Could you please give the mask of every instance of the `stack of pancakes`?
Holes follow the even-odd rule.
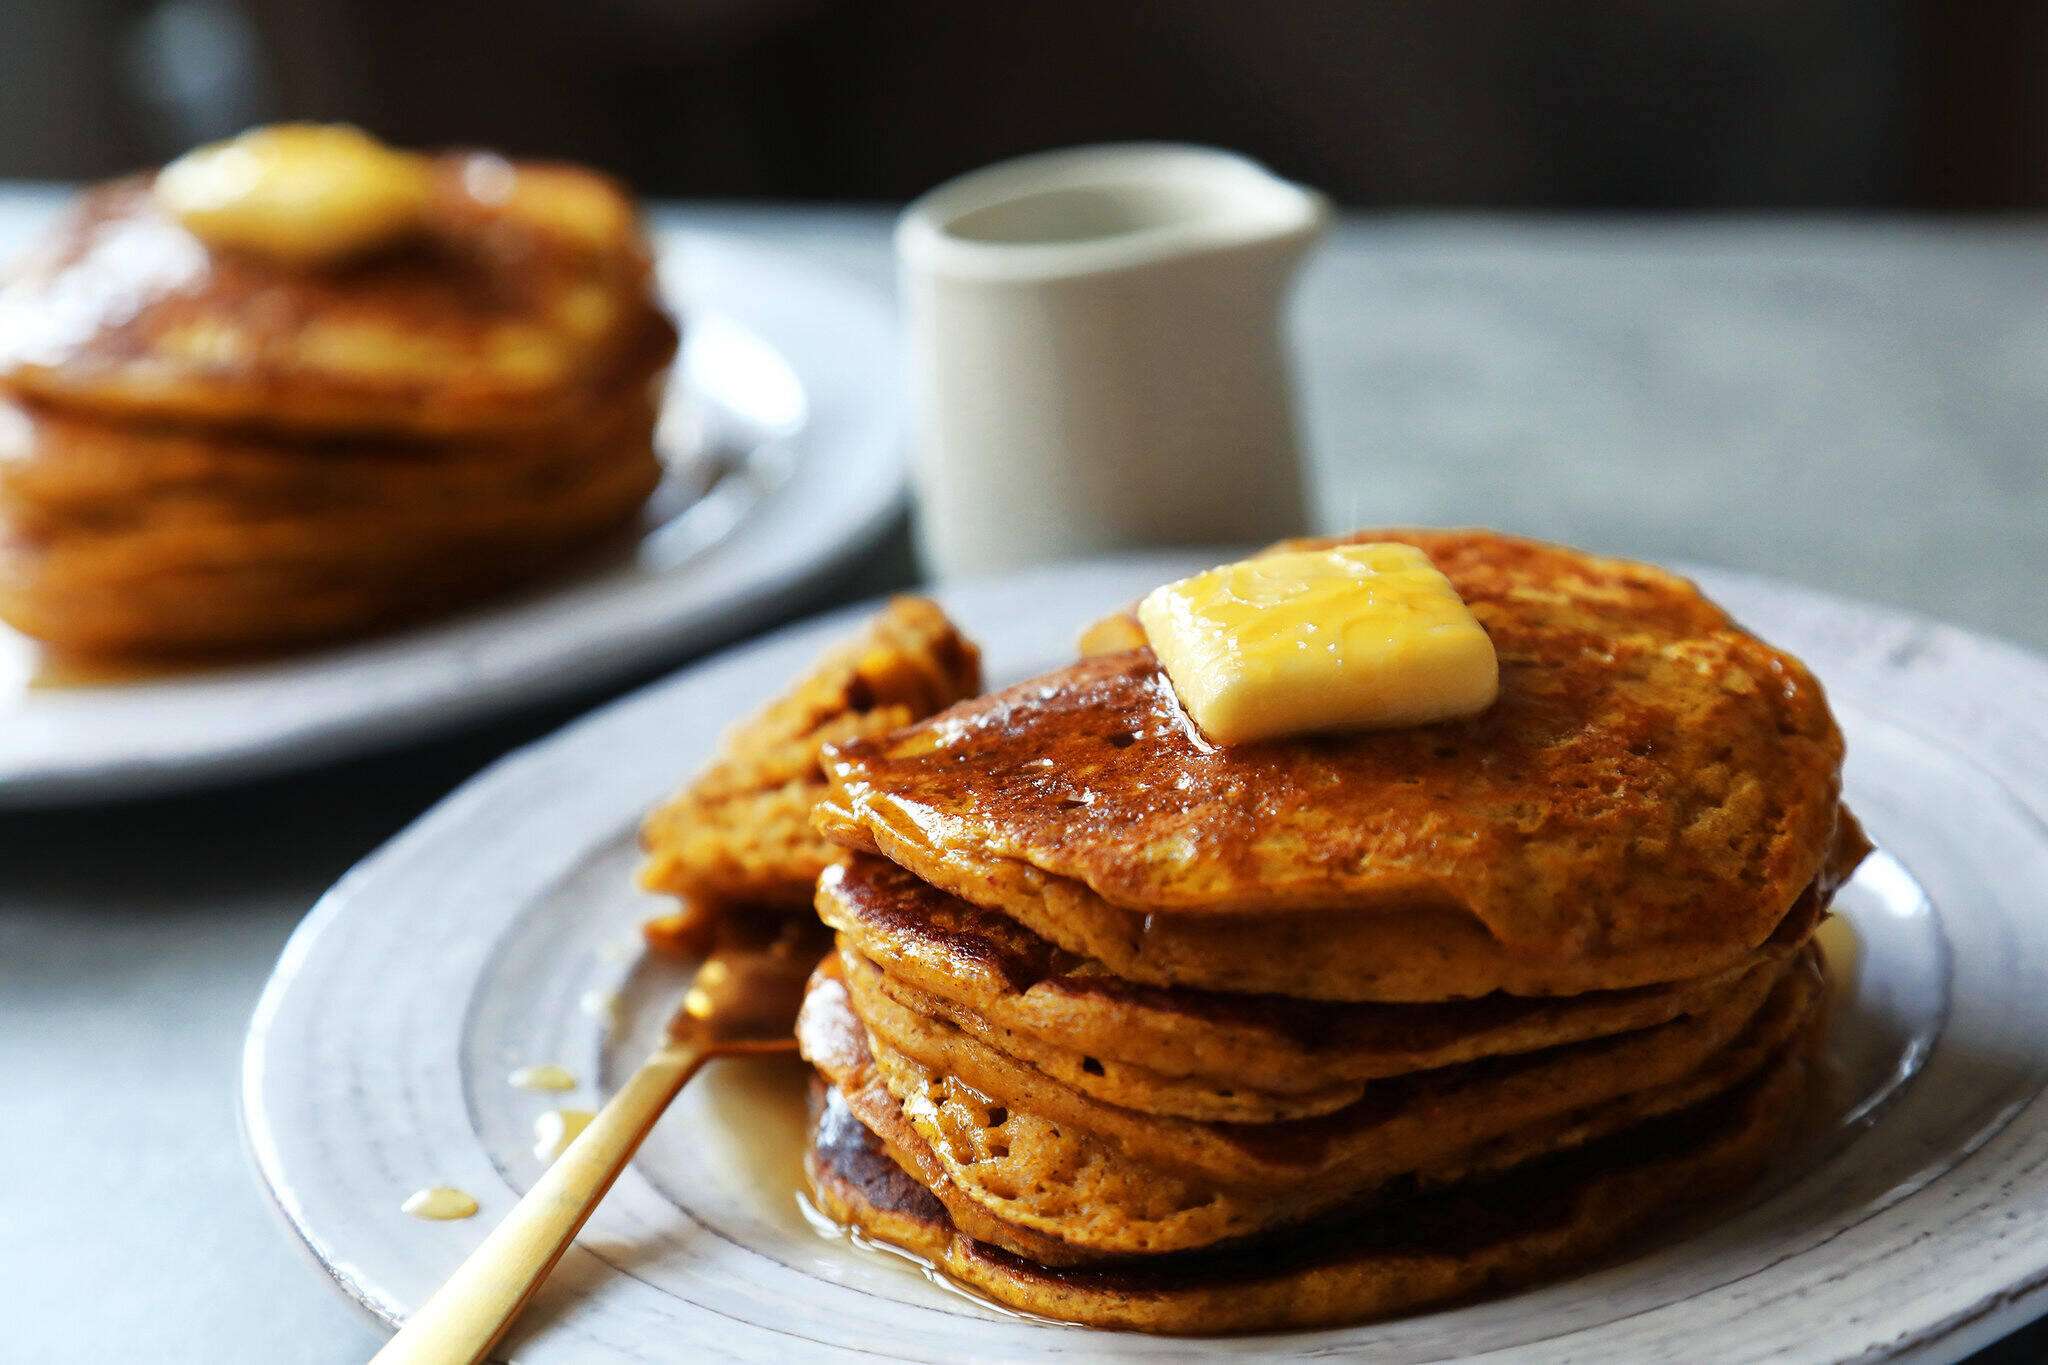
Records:
[[[1842,741],[1816,683],[1798,662],[1746,634],[1684,581],[1642,566],[1479,532],[1373,532],[1427,551],[1488,630],[1500,659],[1501,698],[1478,718],[1400,730],[1214,747],[1191,725],[1149,649],[1101,654],[899,731],[830,750],[819,826],[850,855],[821,878],[816,902],[839,944],[812,982],[798,1034],[821,1079],[809,1166],[819,1201],[839,1219],[914,1252],[1008,1306],[1096,1325],[1185,1333],[1348,1322],[1499,1288],[1586,1261],[1638,1226],[1753,1177],[1796,1106],[1818,1033],[1824,980],[1812,932],[1867,846],[1838,799]]]
[[[541,573],[631,520],[661,478],[653,440],[660,380],[677,340],[655,297],[649,252],[625,193],[590,171],[451,153],[427,164],[432,187],[419,224],[378,249],[319,265],[208,245],[163,209],[146,175],[89,191],[0,293],[0,619],[67,651],[106,655],[271,648],[378,627],[470,600]]]

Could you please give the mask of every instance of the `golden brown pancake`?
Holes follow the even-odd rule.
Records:
[[[958,633],[934,602],[899,596],[856,636],[828,652],[782,695],[727,731],[718,752],[702,772],[644,822],[640,838],[648,856],[639,873],[642,886],[691,901],[685,916],[696,926],[709,921],[720,904],[742,903],[802,910],[809,905],[818,874],[838,853],[811,826],[812,809],[825,787],[819,754],[831,742],[888,732],[980,691],[979,651]]]
[[[1246,1077],[1273,1100],[1311,1098],[1308,1113],[1374,1079],[1658,1025],[1722,996],[1756,961],[1701,980],[1562,998],[1491,996],[1469,1001],[1413,1005],[1314,1001],[1151,986],[1122,980],[1097,962],[1060,949],[1006,917],[938,891],[883,858],[858,854],[822,874],[815,903],[851,947],[886,970],[880,987],[909,1008],[943,1017],[997,1047],[1051,1068],[1076,1089],[1121,1070],[1243,1097]],[[1757,961],[1782,958],[1806,941],[1818,916],[1789,920],[1758,952]]]
[[[326,269],[305,269],[241,251],[211,251],[157,205],[146,175],[89,190],[0,293],[0,388],[52,405],[154,423],[245,426],[275,431],[456,437],[562,427],[630,354],[673,349],[674,330],[653,302],[650,257],[624,191],[597,173],[564,166],[509,164],[491,155],[464,153],[436,159],[436,192],[423,230],[394,247]]]
[[[147,425],[0,399],[0,509],[17,532],[42,539],[67,531],[104,531],[148,524],[245,521],[284,515],[379,511],[426,521],[496,504],[540,507],[589,465],[629,461],[650,474],[660,472],[652,438],[660,397],[655,383],[667,354],[650,351],[607,386],[590,392],[574,423],[481,439],[428,441],[347,434],[289,440],[249,430]]]
[[[939,1071],[966,1078],[998,1099],[1031,1101],[1003,1090],[994,1058],[1038,1074],[1051,1083],[1109,1108],[1204,1123],[1263,1124],[1335,1114],[1387,1088],[1368,1081],[1356,1081],[1293,1094],[1263,1090],[1257,1071],[1244,1071],[1232,1082],[1167,1076],[1134,1062],[1085,1056],[1045,1044],[1027,1035],[1005,1034],[965,1009],[905,985],[848,947],[841,952],[841,967],[861,1019],[890,1046]],[[1717,992],[1701,996],[1690,1010],[1678,1012],[1673,1018],[1708,1017],[1723,1009],[1740,1009],[1743,997],[1776,970],[1774,964],[1756,966]],[[1648,1033],[1647,1027],[1599,1036],[1621,1038]],[[1452,1075],[1448,1067],[1432,1074]]]
[[[1588,1264],[1642,1228],[1746,1185],[1767,1160],[1806,1079],[1803,1049],[1794,1046],[1739,1088],[1651,1123],[1501,1178],[1456,1186],[1392,1207],[1354,1211],[1229,1248],[1053,1269],[979,1239],[951,1217],[944,1184],[928,1189],[832,1088],[819,1085],[806,1167],[818,1202],[830,1216],[884,1242],[906,1249],[1006,1307],[1097,1327],[1189,1334],[1330,1326],[1387,1317],[1516,1287]]]
[[[0,402],[0,510],[13,537],[37,543],[126,544],[147,538],[213,538],[224,543],[209,557],[238,554],[263,559],[348,551],[373,558],[378,542],[406,543],[522,519],[543,527],[565,500],[606,481],[636,485],[642,498],[662,472],[651,438],[659,399],[644,385],[639,391],[608,394],[573,428],[468,445],[336,438],[320,443],[291,442],[245,433],[127,426]]]
[[[1742,1035],[1787,974],[1776,964],[1757,968],[1734,995],[1698,1016],[1684,1016],[1651,1029],[1374,1082],[1356,1103],[1329,1114],[1289,1121],[1242,1123],[1191,1120],[1112,1104],[1088,1096],[938,1020],[924,1020],[877,993],[853,998],[885,1078],[927,1138],[951,1128],[942,1100],[917,1097],[939,1082],[951,1082],[1014,1112],[1040,1116],[1063,1131],[1094,1138],[1131,1157],[1228,1187],[1265,1188],[1284,1183],[1361,1189],[1573,1111],[1681,1081]],[[1809,962],[1783,989],[1803,1000],[1815,973]]]
[[[510,453],[495,477],[485,451],[463,452],[444,462],[434,451],[384,449],[306,453],[255,438],[212,439],[179,433],[128,433],[63,419],[13,424],[40,444],[0,453],[0,618],[49,643],[83,653],[161,654],[256,649],[309,641],[392,624],[480,598],[554,569],[574,552],[608,537],[635,517],[662,474],[651,444],[652,404],[645,398],[561,445]],[[136,481],[127,498],[115,491],[124,472]]]
[[[1619,989],[1704,976],[1742,963],[1808,894],[1824,900],[1863,848],[1836,820],[1842,741],[1816,682],[1800,663],[1743,631],[1684,580],[1650,567],[1484,532],[1364,532],[1354,539],[1409,541],[1430,554],[1489,632],[1501,662],[1500,700],[1475,719],[1356,735],[1209,746],[1187,719],[1147,649],[1085,659],[887,737],[848,742],[826,758],[833,784],[818,819],[836,842],[888,857],[939,888],[1011,915],[1042,936],[1135,981],[1335,999],[1410,1001]]]
[[[1076,955],[1093,958],[1125,980],[1245,993],[1286,993],[1319,999],[1420,1003],[1475,1000],[1495,992],[1527,996],[1569,996],[1634,987],[1599,983],[1667,984],[1696,977],[1663,978],[1677,964],[1669,953],[1639,952],[1582,959],[1528,959],[1507,952],[1469,918],[1427,911],[1360,916],[1293,910],[1259,914],[1147,915],[1111,906],[1077,884],[1025,874],[1005,880],[1000,890],[1012,893],[1003,912]],[[1847,810],[1840,807],[1828,863],[1770,935],[1797,938],[1817,923],[1835,892],[1870,848]],[[1693,961],[1701,977],[1737,968],[1755,953],[1731,948]],[[829,791],[815,817],[820,829],[831,835],[839,828],[835,804]],[[949,884],[943,869],[933,876],[933,884],[973,899],[976,891]]]
[[[204,499],[162,500],[127,517],[44,528],[31,524],[18,527],[12,538],[42,551],[42,571],[59,587],[126,581],[144,574],[247,567],[282,575],[300,567],[382,565],[414,553],[435,554],[444,546],[499,540],[512,545],[587,523],[614,525],[639,508],[661,473],[648,450],[602,451],[539,473],[528,488],[503,488],[441,507],[405,504],[241,509],[211,505]]]
[[[576,554],[608,540],[633,517],[649,485],[623,477],[600,487],[541,529],[448,538],[428,550],[382,556],[374,566],[333,563],[288,566],[191,564],[174,569],[137,569],[134,576],[91,581],[90,570],[73,574],[79,560],[56,558],[15,543],[0,543],[0,620],[77,656],[158,658],[170,664],[198,655],[236,657],[319,643],[411,622],[474,603],[561,570]]]
[[[1366,1082],[1337,1083],[1289,1093],[1265,1090],[1253,1080],[1218,1081],[1162,1074],[1136,1061],[1082,1053],[995,1026],[967,1008],[892,977],[841,937],[841,968],[861,1018],[890,1036],[917,1035],[921,1041],[909,1049],[914,1055],[938,1054],[958,1032],[1093,1099],[1145,1112],[1196,1120],[1255,1123],[1314,1116],[1340,1110],[1362,1098]]]
[[[1500,1091],[1506,1105],[1531,1121],[1515,1129],[1488,1123],[1469,1100],[1484,1089],[1484,1063],[1462,1094],[1456,1082],[1441,1087],[1451,1109],[1440,1123],[1427,1107],[1434,1096],[1396,1081],[1386,1104],[1374,1110],[1282,1124],[1211,1126],[1217,1144],[1234,1143],[1245,1160],[1239,1183],[1226,1184],[1181,1165],[1163,1165],[1057,1118],[1008,1104],[955,1077],[934,1075],[879,1046],[855,1014],[835,963],[830,958],[814,980],[798,1025],[802,1052],[888,1144],[893,1156],[943,1199],[954,1221],[974,1237],[1055,1266],[1110,1254],[1156,1254],[1213,1245],[1306,1218],[1364,1196],[1493,1172],[1603,1137],[1722,1092],[1756,1071],[1813,1017],[1819,993],[1811,966],[1790,975],[1746,1029],[1690,1072],[1585,1107],[1545,1110],[1534,1090],[1544,1070],[1508,1067]],[[1396,1151],[1432,1122],[1448,1146],[1438,1150]],[[1332,1152],[1349,1156],[1344,1168],[1330,1164]]]

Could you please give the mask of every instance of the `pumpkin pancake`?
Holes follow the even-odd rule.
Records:
[[[944,1018],[1010,1054],[1025,1057],[1079,1089],[1100,1094],[1091,1083],[1122,1071],[1162,1083],[1182,1082],[1193,1104],[1230,1105],[1222,1090],[1244,1098],[1247,1077],[1272,1104],[1301,1104],[1298,1113],[1340,1107],[1363,1081],[1655,1026],[1722,996],[1757,962],[1782,958],[1807,940],[1818,914],[1788,918],[1751,960],[1714,976],[1686,982],[1562,998],[1492,996],[1442,1004],[1346,1003],[1160,987],[1124,981],[1098,962],[1061,950],[1010,919],[934,889],[885,859],[859,853],[820,877],[818,911],[850,947],[884,969],[880,988],[909,1008]],[[1189,1117],[1252,1117],[1207,1111]]]
[[[658,399],[644,383],[635,391],[610,395],[573,429],[472,445],[338,439],[310,445],[243,433],[129,427],[0,403],[0,511],[15,538],[51,545],[219,535],[224,551],[264,559],[304,546],[313,555],[339,548],[372,559],[379,543],[407,543],[523,518],[541,527],[583,488],[621,482],[646,493],[662,472],[651,438]]]
[[[159,206],[147,175],[89,190],[0,293],[0,388],[57,406],[152,423],[226,425],[302,433],[366,432],[439,437],[558,428],[582,409],[587,393],[658,335],[663,353],[673,348],[674,330],[653,301],[651,257],[625,192],[595,172],[557,165],[514,165],[492,155],[463,153],[434,158],[430,201],[418,230],[387,250],[312,270],[247,251],[211,250]]]
[[[1256,1071],[1243,1071],[1233,1083],[1163,1075],[1138,1063],[1077,1053],[1032,1037],[996,1029],[975,1013],[898,981],[852,949],[842,946],[841,967],[861,1019],[891,1046],[949,1074],[992,1082],[997,1057],[1101,1104],[1145,1114],[1224,1124],[1260,1124],[1332,1114],[1354,1105],[1374,1091],[1374,1082],[1358,1080],[1295,1093],[1268,1092]],[[1741,994],[1772,971],[1761,964],[1671,1016],[1680,1019],[1738,1005]],[[1599,1036],[1628,1037],[1647,1030],[1628,1030]],[[954,1064],[959,1053],[968,1059]]]
[[[1238,1141],[1252,1183],[1229,1185],[1136,1155],[1066,1123],[1001,1102],[956,1078],[932,1074],[877,1045],[855,1014],[833,958],[813,980],[798,1027],[803,1053],[887,1142],[897,1160],[943,1198],[953,1219],[973,1236],[1054,1266],[1109,1254],[1176,1252],[1240,1238],[1370,1196],[1499,1170],[1598,1139],[1725,1091],[1756,1071],[1814,1016],[1818,993],[1811,968],[1790,975],[1745,1030],[1690,1074],[1575,1110],[1554,1111],[1513,1132],[1453,1119],[1443,1131],[1472,1138],[1463,1149],[1406,1153],[1413,1161],[1357,1159],[1372,1116],[1215,1128],[1217,1139]],[[1397,1140],[1428,1118],[1411,1103],[1403,1120],[1397,1100],[1380,1131]],[[1354,1155],[1348,1170],[1333,1170],[1323,1158],[1346,1142]],[[1542,1108],[1510,1090],[1502,1091],[1531,1115]]]
[[[47,643],[83,653],[168,655],[193,651],[249,650],[322,639],[402,622],[484,597],[559,567],[567,557],[610,536],[632,520],[661,477],[660,465],[644,438],[614,450],[586,451],[469,499],[451,494],[439,504],[368,501],[299,508],[171,496],[146,499],[125,513],[58,522],[21,513],[0,471],[0,509],[11,522],[0,540],[0,618]]]
[[[540,509],[590,464],[631,462],[647,473],[660,473],[653,437],[659,402],[657,381],[667,353],[650,350],[603,388],[590,391],[576,420],[563,426],[466,440],[426,441],[350,434],[291,440],[249,430],[140,425],[42,405],[0,402],[0,510],[17,533],[34,538],[171,523],[233,523],[292,515],[379,511],[421,522],[494,506],[525,505]]]
[[[819,1204],[831,1217],[922,1258],[955,1280],[1010,1308],[1097,1327],[1189,1334],[1332,1326],[1391,1316],[1516,1287],[1592,1263],[1642,1228],[1747,1185],[1768,1159],[1805,1082],[1804,1049],[1794,1046],[1733,1090],[1629,1131],[1498,1178],[1455,1186],[1394,1206],[1346,1214],[1227,1248],[1055,1269],[980,1239],[950,1215],[946,1186],[915,1177],[838,1090],[818,1083],[806,1168]]]
[[[334,564],[298,566],[194,566],[99,582],[68,580],[78,560],[52,562],[35,550],[0,541],[0,618],[24,633],[80,656],[158,658],[168,663],[198,655],[239,657],[324,642],[420,620],[474,603],[561,570],[566,560],[609,539],[637,513],[638,501],[621,513],[597,505],[588,519],[556,520],[542,531],[444,539],[429,552],[388,555],[373,566]]]
[[[950,1045],[953,1034],[963,1034],[1090,1098],[1144,1112],[1196,1120],[1256,1123],[1317,1116],[1355,1103],[1364,1094],[1365,1082],[1340,1083],[1292,1093],[1271,1092],[1243,1080],[1226,1083],[1163,1075],[1135,1062],[1081,1053],[997,1027],[970,1010],[894,978],[840,938],[842,971],[861,1018],[887,1035],[902,1038],[915,1033],[921,1041],[912,1052],[936,1057]]]
[[[1472,719],[1364,734],[1212,746],[1192,727],[1149,649],[1092,657],[886,736],[847,743],[826,756],[833,784],[818,819],[835,842],[888,857],[935,886],[1014,917],[1038,934],[1133,981],[1330,999],[1416,1001],[1624,989],[1709,975],[1742,964],[1808,895],[1823,903],[1864,850],[1853,830],[1837,827],[1841,739],[1818,684],[1800,663],[1743,631],[1686,581],[1654,568],[1484,532],[1383,531],[1350,539],[1407,541],[1428,553],[1488,631],[1500,660],[1500,699]]]
[[[245,566],[288,574],[295,566],[377,564],[415,552],[433,553],[442,545],[500,538],[509,543],[588,523],[615,525],[639,507],[660,477],[660,465],[649,449],[628,447],[555,463],[525,487],[504,487],[439,507],[398,503],[315,507],[232,507],[199,499],[161,499],[124,517],[68,524],[45,531],[18,524],[11,537],[43,551],[46,574],[59,585],[123,581],[147,574]]]
[[[1372,1082],[1357,1102],[1335,1112],[1298,1120],[1250,1123],[1191,1120],[1097,1100],[941,1021],[923,1019],[877,993],[852,997],[884,1076],[922,1130],[951,1127],[938,1099],[928,1106],[916,1095],[940,1081],[953,1082],[1013,1112],[1041,1117],[1058,1128],[1097,1139],[1138,1160],[1230,1187],[1267,1188],[1281,1184],[1360,1189],[1423,1167],[1445,1154],[1460,1152],[1574,1111],[1684,1080],[1742,1034],[1783,980],[1787,998],[1804,999],[1817,975],[1810,961],[1790,980],[1782,964],[1757,967],[1734,994],[1698,1016],[1683,1016],[1651,1029]]]
[[[643,888],[684,898],[684,910],[649,925],[650,941],[689,953],[725,904],[804,910],[812,900],[814,882],[839,852],[811,827],[813,807],[826,786],[819,753],[832,742],[889,732],[981,690],[979,653],[928,599],[897,597],[856,636],[826,653],[782,695],[727,731],[717,753],[702,772],[643,822],[640,841],[647,854],[638,877]]]

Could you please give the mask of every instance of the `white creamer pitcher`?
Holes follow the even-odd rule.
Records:
[[[1284,305],[1298,265],[1329,219],[1326,199],[1238,155],[1190,145],[1127,144],[1065,150],[1002,163],[950,181],[913,203],[898,223],[896,242],[909,339],[921,556],[931,572],[950,577],[1078,554],[1143,545],[1261,541],[1307,529],[1292,387],[1283,338]]]

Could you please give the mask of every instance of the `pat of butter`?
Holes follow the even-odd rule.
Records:
[[[1498,663],[1490,638],[1454,588],[1421,550],[1401,543],[1376,543],[1268,555],[1206,571],[1153,591],[1139,606],[1139,619],[1185,710],[1211,740],[1222,745],[1286,735],[1405,727],[1475,714],[1492,704],[1498,689]]]
[[[155,179],[154,193],[162,208],[208,245],[243,250],[301,267],[328,263],[395,240],[418,227],[432,195],[431,169],[425,158],[392,149],[358,129],[345,125],[283,124],[251,130],[229,141],[197,148],[164,168]]]

